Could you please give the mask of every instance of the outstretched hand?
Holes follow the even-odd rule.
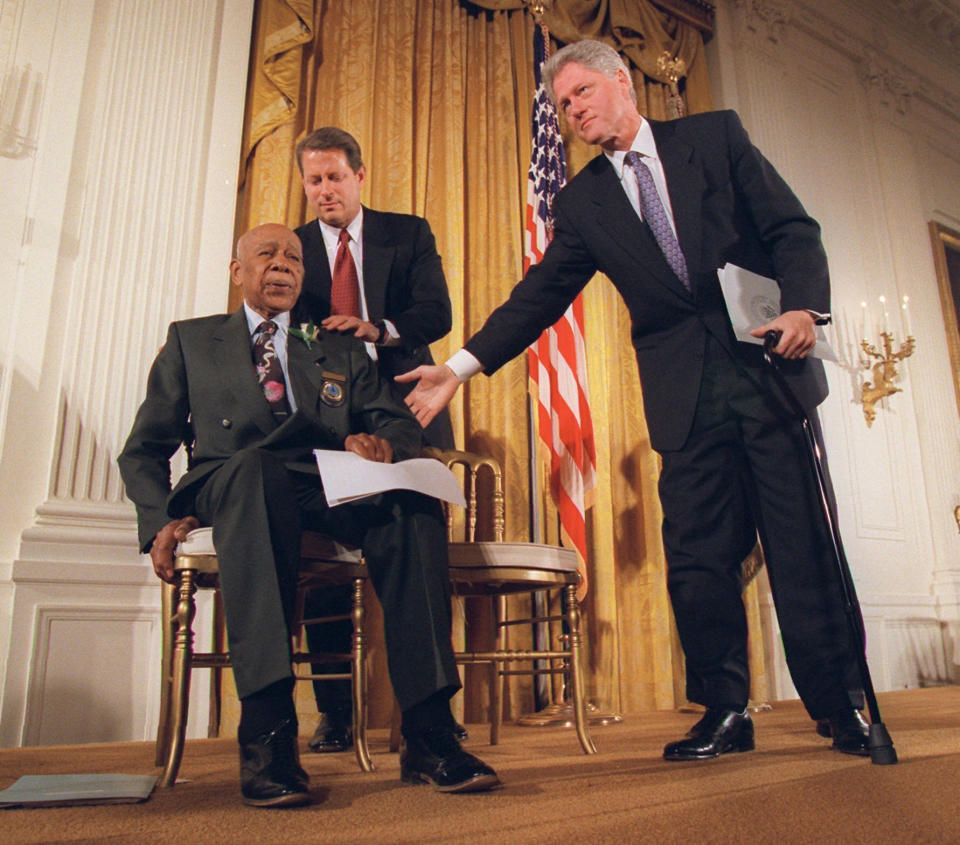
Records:
[[[787,359],[798,359],[806,357],[816,343],[815,320],[809,312],[802,310],[791,310],[783,313],[773,320],[765,325],[750,331],[751,336],[762,338],[770,331],[778,332],[780,336],[779,343],[772,349],[773,353]]]
[[[417,382],[415,388],[406,396],[405,402],[424,429],[450,401],[460,385],[459,379],[450,367],[443,365],[422,365],[411,371],[397,375],[394,380],[401,383]]]

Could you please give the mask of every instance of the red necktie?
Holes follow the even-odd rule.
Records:
[[[339,238],[339,243],[334,265],[331,290],[331,314],[361,317],[360,305],[359,282],[356,267],[349,246],[350,236],[346,229],[342,229]]]

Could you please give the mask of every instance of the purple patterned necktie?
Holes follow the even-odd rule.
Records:
[[[625,163],[632,168],[638,181],[641,209],[643,218],[650,228],[669,266],[689,291],[690,289],[689,276],[684,256],[670,223],[649,169],[642,160],[642,156],[635,151],[629,151],[625,157]]]
[[[289,414],[290,408],[286,395],[284,375],[274,344],[273,338],[279,326],[270,319],[261,323],[258,327],[253,349],[257,378],[277,422],[282,422]]]

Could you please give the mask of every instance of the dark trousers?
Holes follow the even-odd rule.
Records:
[[[461,686],[450,640],[451,616],[445,528],[439,503],[432,498],[400,490],[358,503],[328,509],[318,475],[290,470],[281,458],[268,450],[252,448],[238,452],[204,482],[195,499],[195,513],[202,523],[211,525],[218,558],[230,649],[238,695],[241,699],[292,674],[290,660],[291,615],[295,596],[301,530],[319,530],[363,548],[371,580],[383,607],[388,666],[395,695],[403,710],[442,690]]]
[[[307,642],[311,652],[348,653],[351,647],[352,623],[347,620],[307,626]],[[305,612],[308,617],[349,614],[352,608],[352,592],[350,587],[335,585],[327,588],[311,590],[306,597]],[[313,686],[318,712],[337,714],[349,720],[351,712],[351,687],[349,681],[314,681]],[[424,430],[424,445],[442,449],[454,449],[454,439],[449,411],[446,407]],[[350,664],[339,662],[319,665],[317,670],[333,673],[346,673],[350,671]],[[413,387],[394,384],[399,402]]]
[[[668,565],[668,587],[687,663],[687,698],[710,707],[745,708],[749,692],[746,619],[741,596],[740,564],[760,534],[788,665],[795,685],[812,718],[821,718],[850,706],[849,682],[853,654],[829,537],[799,421],[789,415],[775,398],[764,392],[758,379],[735,363],[712,339],[707,345],[705,372],[692,432],[681,451],[665,452],[659,486],[664,515],[663,536]]]

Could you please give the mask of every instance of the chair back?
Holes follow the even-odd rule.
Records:
[[[505,516],[503,473],[499,462],[493,458],[457,450],[443,450],[427,446],[422,455],[439,460],[452,470],[459,466],[463,467],[463,484],[466,506],[462,537],[465,542],[476,543],[481,496],[486,487],[480,472],[486,468],[489,476],[489,498],[492,524],[493,542],[504,542]],[[456,541],[457,528],[454,518],[454,509],[444,502],[448,541]]]

